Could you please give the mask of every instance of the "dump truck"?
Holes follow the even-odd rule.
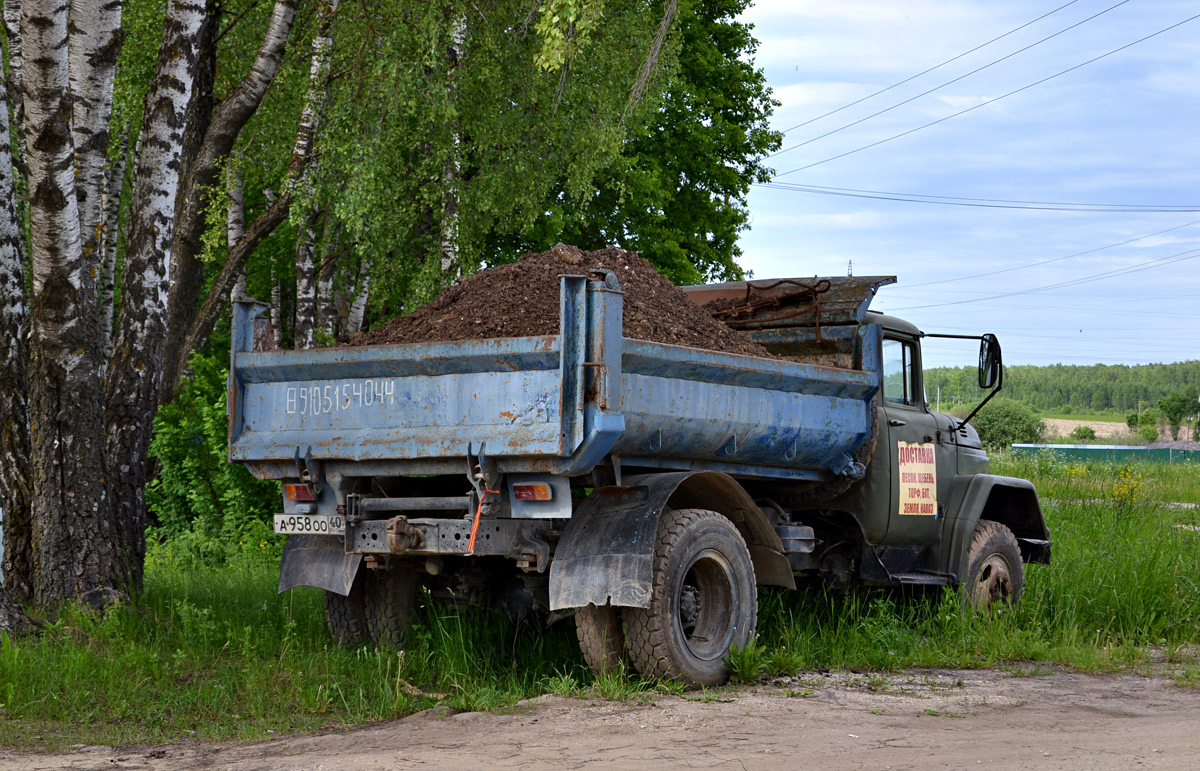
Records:
[[[622,335],[623,292],[614,272],[562,275],[558,335],[276,351],[264,306],[247,298],[235,303],[229,391],[229,457],[260,478],[282,481],[284,511],[274,517],[274,531],[289,534],[281,563],[280,592],[302,585],[324,589],[328,624],[335,639],[402,645],[419,598],[498,606],[550,621],[573,615],[584,659],[598,672],[629,662],[645,678],[674,678],[694,687],[725,682],[729,650],[753,640],[759,586],[786,587],[819,580],[835,590],[855,584],[954,587],[976,607],[1017,600],[1022,592],[1025,563],[1048,563],[1052,544],[1035,489],[1028,480],[992,475],[979,436],[967,421],[929,410],[922,383],[922,332],[908,322],[868,310],[872,297],[895,277],[841,277],[738,282],[684,288],[692,299],[763,346],[771,357],[747,356],[631,339]],[[979,384],[993,395],[1002,384],[1001,348],[994,335],[980,335]]]

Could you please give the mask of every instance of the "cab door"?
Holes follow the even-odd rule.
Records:
[[[891,545],[923,545],[935,541],[940,527],[941,495],[948,488],[951,475],[941,457],[954,448],[940,446],[945,433],[939,431],[935,416],[928,411],[922,385],[918,339],[887,331],[882,342],[883,392],[880,440],[887,440],[890,469],[889,523],[885,543]]]

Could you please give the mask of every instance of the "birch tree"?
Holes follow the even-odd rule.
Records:
[[[306,209],[301,218],[295,259],[296,287],[294,337],[296,349],[314,348],[318,309],[318,279],[315,258],[317,227],[321,212],[313,199],[312,180],[315,162],[310,158],[296,184],[306,202]],[[300,122],[300,133],[306,153],[310,155],[315,151],[317,135],[327,93],[329,64],[333,41],[329,31],[337,10],[338,0],[320,0],[318,4],[319,29],[313,40],[309,78],[309,88]],[[298,138],[297,147],[302,146]]]
[[[205,213],[215,194],[220,195],[219,178],[222,164],[231,154],[243,128],[259,108],[268,89],[278,73],[296,17],[297,0],[276,0],[261,46],[249,71],[234,90],[220,104],[203,134],[203,140],[183,184],[182,199],[184,203],[180,210],[172,247],[176,259],[169,301],[170,330],[163,352],[165,396],[169,398],[180,373],[185,370],[188,357],[193,350],[193,327],[199,314],[195,298],[203,292],[204,279],[199,260],[206,223]],[[263,215],[264,219],[248,228],[246,236],[256,238],[255,245],[276,227],[288,210],[289,201],[283,201]],[[219,307],[224,307],[224,302],[244,264],[244,260],[223,289]]]
[[[0,401],[4,421],[0,428],[0,504],[6,508],[5,573],[7,588],[19,600],[46,606],[100,587],[138,588],[142,577],[145,523],[144,490],[152,419],[162,381],[168,293],[176,222],[198,213],[201,196],[179,197],[204,185],[204,176],[194,173],[185,180],[194,187],[181,189],[184,170],[207,172],[219,165],[275,75],[295,16],[296,0],[277,0],[262,50],[244,85],[226,99],[195,145],[185,142],[196,100],[197,64],[215,39],[199,34],[213,18],[209,0],[171,0],[166,10],[156,68],[145,101],[130,202],[129,231],[122,267],[122,289],[107,373],[101,353],[107,350],[109,288],[97,285],[114,274],[109,261],[121,186],[120,162],[105,168],[113,110],[113,75],[123,39],[120,3],[86,0],[65,4],[41,0],[6,0],[4,10],[10,72],[22,85],[10,102],[16,105],[28,204],[28,296],[21,255],[6,115],[0,115]]]
[[[96,255],[83,250],[76,183],[70,84],[71,35],[67,23],[77,30],[98,28],[101,22],[112,24],[112,17],[98,14],[96,6],[82,4],[68,20],[68,6],[54,0],[26,0],[21,6],[22,86],[24,101],[24,154],[29,201],[31,286],[28,384],[30,437],[31,519],[35,529],[31,544],[33,601],[43,605],[74,597],[97,586],[122,586],[118,543],[106,506],[103,464],[103,394],[98,357],[101,346],[96,296]],[[101,31],[86,36],[92,40],[106,38]],[[87,67],[86,51],[80,59]]]
[[[24,300],[25,273],[21,251],[20,230],[16,212],[8,104],[8,83],[0,72],[0,508],[4,513],[3,544],[5,587],[19,602],[32,599],[30,548],[32,525],[30,515],[31,495],[29,467],[30,454],[29,415],[26,374],[25,338],[29,316]]]
[[[145,101],[141,145],[131,203],[130,231],[122,278],[122,297],[107,384],[107,456],[110,460],[110,505],[130,575],[118,585],[140,586],[144,554],[146,461],[154,411],[162,375],[161,359],[166,336],[166,315],[172,239],[186,117],[199,57],[199,33],[206,16],[205,3],[176,0],[168,7],[155,75]]]

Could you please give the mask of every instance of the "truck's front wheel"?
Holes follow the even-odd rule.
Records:
[[[691,686],[714,686],[724,683],[730,674],[724,660],[732,645],[745,646],[752,638],[756,622],[757,596],[754,570],[745,542],[731,522],[715,512],[697,509],[667,510],[662,513],[656,536],[651,604],[649,608],[623,608],[627,650],[636,668],[645,677],[678,679]]]
[[[1023,590],[1024,568],[1018,543],[1010,530],[1001,523],[988,520],[980,520],[973,536],[969,551],[966,578],[962,587],[965,600],[974,608],[986,609],[1001,603],[1017,603]]]

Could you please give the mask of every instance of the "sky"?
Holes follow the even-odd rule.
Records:
[[[1200,17],[1200,3],[1177,0],[1047,0],[1043,2],[968,0],[757,0],[742,16],[761,43],[754,58],[780,103],[770,123],[785,131],[783,151],[765,162],[777,173],[772,185],[756,185],[749,194],[750,228],[742,237],[743,264],[756,278],[827,275],[896,275],[899,283],[882,289],[871,307],[906,318],[931,333],[999,335],[1006,364],[1139,364],[1200,359]],[[974,350],[960,346],[926,346],[926,366],[974,364]]]

